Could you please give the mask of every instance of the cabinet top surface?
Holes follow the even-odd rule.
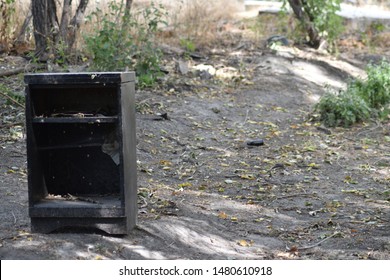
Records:
[[[80,73],[49,73],[27,74],[23,77],[26,84],[108,84],[117,84],[135,81],[135,72],[82,72]]]

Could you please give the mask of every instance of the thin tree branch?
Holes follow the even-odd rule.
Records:
[[[16,100],[10,96],[0,91],[0,95],[1,95],[3,96],[17,105],[23,108],[25,107],[24,105],[20,103]]]

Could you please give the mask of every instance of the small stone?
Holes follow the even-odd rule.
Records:
[[[188,63],[189,62],[185,61],[180,60],[179,62],[178,60],[178,68],[179,72],[183,75],[186,75],[189,71]]]
[[[213,107],[211,110],[216,114],[220,113],[220,109],[216,107]]]
[[[257,140],[248,141],[247,144],[249,146],[260,146],[264,145],[264,143],[263,139],[255,139]]]

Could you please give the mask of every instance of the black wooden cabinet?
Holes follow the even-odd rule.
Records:
[[[137,217],[136,147],[134,84],[135,76],[133,72],[112,72],[108,73],[67,73],[33,74],[25,76],[26,90],[26,110],[29,212],[33,232],[50,232],[57,229],[87,227],[100,229],[112,234],[127,234],[136,223]]]

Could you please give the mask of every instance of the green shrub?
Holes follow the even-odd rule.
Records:
[[[337,94],[331,92],[322,97],[318,104],[316,105],[315,110],[319,115],[319,119],[327,126],[349,126],[357,122],[365,121],[371,118],[385,118],[389,116],[390,112],[389,106],[390,102],[390,64],[384,61],[379,65],[375,66],[371,65],[367,68],[367,78],[364,80],[358,79],[350,83],[345,91],[341,91]]]
[[[338,94],[333,93],[329,93],[322,97],[316,108],[320,115],[320,120],[327,126],[333,127],[336,126],[349,126],[357,122],[366,120],[370,117],[371,111],[369,107],[365,101],[357,95],[347,91],[345,92],[341,92]]]
[[[108,3],[108,10],[107,14],[98,8],[88,18],[89,21],[97,24],[97,30],[94,32],[85,36],[86,48],[87,52],[92,58],[92,62],[91,69],[99,71],[122,71],[126,69],[132,69],[136,71],[139,87],[151,86],[155,83],[157,78],[162,75],[160,68],[161,53],[155,41],[155,36],[158,30],[158,26],[165,23],[163,19],[165,15],[163,7],[161,5],[157,7],[152,3],[147,7],[139,11],[128,13],[125,9],[124,1],[115,1],[113,0]]]
[[[362,81],[363,80],[358,80],[352,85],[357,92],[357,94],[363,98],[368,104],[371,108],[379,110],[390,103],[390,65],[387,61],[382,61],[381,65],[370,65],[367,70],[367,79]]]

